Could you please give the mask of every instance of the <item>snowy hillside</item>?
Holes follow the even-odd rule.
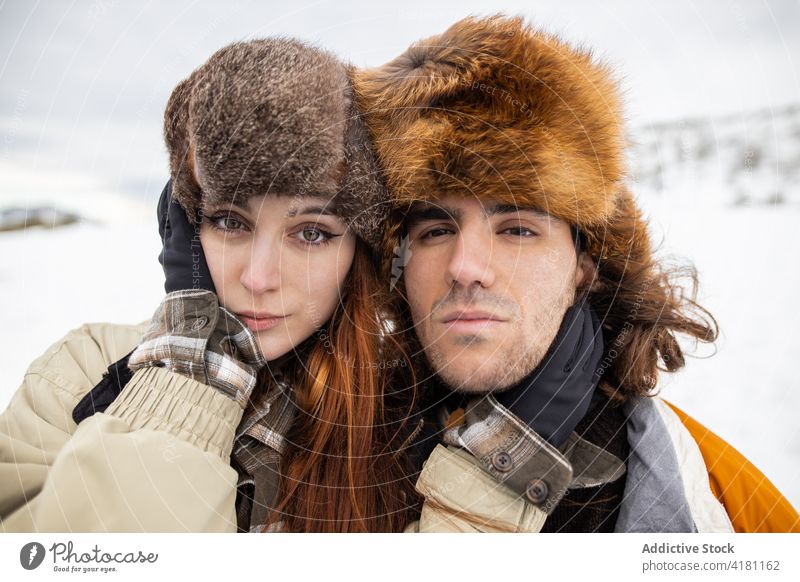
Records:
[[[636,128],[631,137],[631,166],[634,172],[633,178],[639,188],[657,197],[664,196],[676,202],[675,194],[685,195],[704,204],[717,204],[724,206],[800,205],[800,103],[779,108],[771,108],[721,117],[688,119]]]

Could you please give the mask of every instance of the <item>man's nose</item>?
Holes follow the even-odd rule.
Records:
[[[483,224],[473,224],[461,228],[456,235],[445,274],[449,286],[455,282],[467,287],[477,282],[483,287],[489,287],[494,284],[495,274],[492,265],[492,238],[490,230]]]

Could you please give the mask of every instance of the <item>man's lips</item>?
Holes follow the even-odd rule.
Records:
[[[481,320],[504,321],[504,319],[490,312],[477,310],[459,310],[448,313],[441,319],[442,323],[449,323],[455,321],[477,321]]]
[[[255,332],[271,329],[277,325],[287,317],[264,312],[240,312],[236,314],[248,328]]]
[[[471,332],[475,332],[487,328],[496,326],[505,321],[505,319],[493,313],[479,310],[459,310],[447,314],[440,320],[442,324],[446,325],[448,330],[452,331]]]

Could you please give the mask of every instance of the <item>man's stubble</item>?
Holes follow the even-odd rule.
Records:
[[[533,315],[532,323],[526,323],[521,307],[516,303],[504,298],[472,292],[468,293],[456,287],[442,300],[435,305],[429,317],[450,303],[457,303],[462,295],[470,295],[471,307],[486,309],[491,305],[504,307],[506,313],[512,316],[502,336],[514,338],[511,342],[502,342],[476,370],[467,370],[451,365],[464,352],[460,351],[448,356],[436,343],[436,338],[419,337],[427,360],[433,371],[455,392],[475,394],[505,391],[527,376],[539,365],[546,355],[557,334],[566,311],[575,301],[575,288],[566,284],[563,292],[554,299],[549,307]],[[462,336],[454,340],[456,344],[463,346],[463,350],[469,350],[489,340],[479,334]]]

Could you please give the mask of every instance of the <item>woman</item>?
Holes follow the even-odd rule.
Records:
[[[411,393],[392,394],[387,389],[395,374],[407,370],[404,353],[385,332],[375,260],[388,205],[365,130],[352,105],[349,69],[329,54],[296,41],[280,39],[237,43],[224,48],[173,90],[165,116],[165,137],[170,156],[171,184],[163,195],[164,264],[168,293],[148,325],[89,324],[68,334],[31,365],[17,394],[0,420],[2,450],[0,514],[4,531],[400,531],[405,526],[413,483],[400,450]]]

